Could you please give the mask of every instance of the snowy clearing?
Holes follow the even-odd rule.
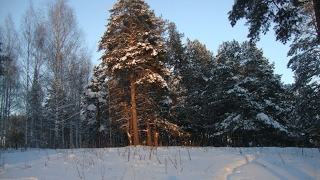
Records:
[[[0,179],[26,179],[31,180],[44,179],[48,180],[53,179],[112,179],[117,180],[134,179],[138,180],[143,179],[179,180],[192,179],[225,179],[229,180],[244,179],[264,179],[269,180],[284,179],[299,180],[320,179],[320,154],[319,149],[295,148],[280,148],[268,147],[258,148],[198,147],[167,147],[155,148],[140,146],[142,147],[107,148],[101,149],[60,149],[56,150],[50,149],[28,149],[27,151],[15,150],[1,150],[0,159]]]

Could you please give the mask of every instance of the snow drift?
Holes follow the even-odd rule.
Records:
[[[27,151],[15,150],[10,149],[1,151],[0,160],[0,179],[30,179],[34,180],[41,179],[109,179],[165,179],[169,180],[190,179],[264,179],[268,180],[273,179],[289,179],[293,180],[314,179],[320,179],[320,153],[318,149],[261,147],[254,148],[200,147],[167,147],[155,148],[142,146],[142,147],[109,148],[99,149],[60,149],[56,150],[48,149],[28,149]]]

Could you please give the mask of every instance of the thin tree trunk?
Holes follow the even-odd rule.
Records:
[[[55,129],[54,144],[54,148],[58,148],[58,135],[59,137],[58,131],[58,127],[59,129],[58,124],[58,109],[56,106],[56,108],[55,111],[56,109],[55,116],[55,126],[54,131]]]
[[[62,146],[61,146],[64,150],[65,146],[65,142],[64,131],[64,124],[62,124],[61,133]]]
[[[110,108],[111,104],[111,100],[110,87],[110,80],[108,80],[108,111],[109,127],[109,146],[112,146],[112,141],[113,143],[112,138],[112,128],[111,124],[112,126],[111,117],[111,106]]]
[[[131,72],[130,77],[130,83],[131,95],[132,111],[132,122],[133,130],[134,142],[134,146],[136,146],[140,144],[139,141],[138,124],[137,119],[136,102],[135,93],[136,95],[135,88],[135,83],[134,72]]]
[[[25,124],[25,137],[24,148],[27,149],[28,139],[28,118],[30,117],[27,116]]]
[[[135,76],[133,70],[130,74],[130,82],[131,94],[132,112],[132,122],[133,130],[134,142],[134,146],[136,146],[140,144],[139,139],[138,125],[137,118],[136,104],[135,93],[136,95],[135,88]],[[130,11],[130,33],[131,31],[130,38],[130,46],[132,47],[134,44],[134,40],[132,35],[133,29],[133,19]],[[129,10],[132,11],[132,9]]]
[[[25,128],[25,140],[24,145],[25,143],[25,149],[27,148],[28,140],[28,126],[29,116],[33,121],[33,117],[30,117],[30,110],[29,105],[30,107],[29,96],[29,71],[30,49],[30,33],[28,33],[28,37],[27,54],[27,59],[26,80],[26,99],[27,105],[26,109],[27,113]],[[30,25],[28,31],[30,32]],[[30,139],[33,144],[31,137]],[[31,136],[32,138],[32,133],[31,132]],[[31,129],[33,128],[31,125]]]
[[[147,132],[147,144],[148,146],[152,146],[152,145],[151,130],[149,120],[149,118],[146,118]]]
[[[98,126],[97,133],[97,145],[99,149],[101,146],[101,134],[100,130],[101,126],[101,118],[100,105],[98,101],[97,108],[97,122]]]
[[[70,144],[69,146],[72,150],[74,147],[73,143],[74,145],[73,140],[73,126],[71,121],[69,125],[70,127],[70,132],[69,137],[70,135],[69,139],[70,137]]]
[[[76,130],[75,136],[76,135],[75,139],[76,143],[75,141],[75,146],[76,148],[80,148],[79,143],[79,127],[78,129],[79,123],[77,123]]]

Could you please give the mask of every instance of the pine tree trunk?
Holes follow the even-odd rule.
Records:
[[[156,147],[160,146],[158,144],[158,138],[159,134],[155,129],[154,131],[154,146]]]
[[[123,106],[126,120],[127,120],[126,132],[128,140],[130,147],[132,144],[132,127],[131,118],[129,116],[129,112],[128,107],[126,101],[125,101]],[[125,89],[123,87],[122,89],[122,95],[126,94],[125,93]],[[111,128],[110,129],[111,131]]]
[[[147,144],[148,146],[152,146],[152,145],[151,130],[149,120],[149,118],[146,118],[147,132]]]
[[[131,72],[130,77],[130,81],[131,95],[132,111],[132,122],[133,130],[134,142],[134,146],[140,145],[139,144],[139,135],[138,130],[137,113],[136,108],[135,89],[134,72]]]

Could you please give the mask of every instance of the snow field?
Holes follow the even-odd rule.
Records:
[[[59,179],[102,179],[106,180],[111,179],[117,180],[134,179],[138,180],[143,179],[162,179],[169,180],[202,179],[234,180],[243,179],[282,179],[300,180],[307,179],[315,180],[320,179],[320,149],[260,147],[254,148],[202,147],[164,147],[156,148],[141,146],[139,147],[107,148],[95,149],[29,149],[26,151],[7,149],[9,150],[1,150],[0,157],[0,179],[20,179],[37,180],[44,179],[48,180]]]

